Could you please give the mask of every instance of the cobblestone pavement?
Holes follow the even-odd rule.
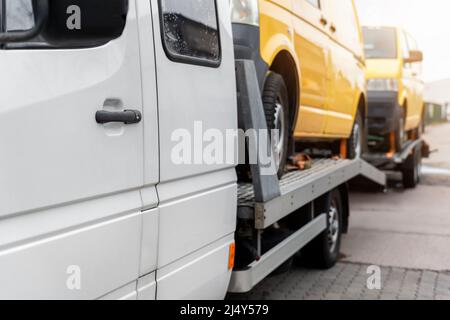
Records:
[[[381,290],[368,290],[367,281],[370,276],[367,272],[369,266],[361,264],[339,263],[335,268],[325,271],[309,270],[293,267],[290,272],[277,276],[270,277],[263,282],[250,293],[241,295],[230,295],[227,299],[236,300],[337,300],[450,300],[450,272],[441,272],[418,270],[410,270],[402,268],[381,267]]]

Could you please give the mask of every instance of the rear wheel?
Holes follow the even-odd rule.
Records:
[[[270,72],[266,80],[263,95],[263,102],[265,115],[269,132],[272,139],[272,150],[275,160],[275,167],[279,178],[282,177],[287,162],[288,152],[288,145],[290,125],[289,120],[289,101],[287,88],[284,80],[282,76],[274,72]],[[276,139],[272,134],[274,129],[279,133]]]
[[[411,189],[415,188],[419,184],[420,180],[421,168],[422,164],[421,149],[417,148],[407,159],[404,166],[403,171],[403,182],[404,188]]]
[[[315,210],[318,214],[327,213],[327,229],[303,249],[301,253],[301,260],[307,265],[315,268],[326,269],[333,267],[337,263],[339,256],[341,244],[341,240],[343,221],[343,205],[340,191],[336,189],[327,195],[316,201]]]

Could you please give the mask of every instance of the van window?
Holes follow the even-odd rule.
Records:
[[[6,6],[6,20],[5,27],[6,31],[23,31],[28,30],[34,27],[34,18],[32,4],[32,0],[6,0],[5,4]]]
[[[160,0],[160,5],[163,43],[167,56],[173,61],[217,67],[220,63],[221,56],[216,0]]]
[[[397,33],[395,28],[372,28],[364,27],[363,30],[365,46],[365,53],[367,59],[396,59],[398,55],[397,46]]]

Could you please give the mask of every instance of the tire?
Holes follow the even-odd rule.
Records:
[[[349,159],[361,159],[365,150],[365,141],[366,143],[364,123],[361,113],[358,109],[353,127],[352,132],[347,144],[348,156]]]
[[[398,122],[397,126],[395,130],[395,147],[397,152],[401,151],[405,142],[406,138],[405,125],[405,115],[404,108],[399,107],[398,114]]]
[[[283,176],[288,156],[289,134],[290,130],[289,115],[289,101],[287,88],[284,80],[282,76],[274,72],[270,72],[266,79],[262,97],[265,116],[267,123],[268,131],[278,129],[280,130],[279,140],[272,150],[275,154],[276,168],[277,174],[280,179]]]
[[[339,257],[343,224],[343,204],[340,191],[337,188],[327,195],[316,201],[315,210],[316,214],[327,213],[327,229],[324,231],[301,251],[301,260],[305,266],[322,269],[328,269],[333,267],[337,262]]]
[[[415,189],[420,182],[420,175],[422,158],[421,155],[421,151],[418,147],[418,150],[415,150],[407,159],[404,165],[403,172],[403,184],[404,188],[409,189]]]

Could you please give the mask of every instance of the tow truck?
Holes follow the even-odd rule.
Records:
[[[177,131],[195,135],[194,122],[201,120],[205,127],[224,132],[228,129],[238,129],[238,118],[244,129],[267,130],[254,62],[247,60],[235,60],[228,1],[130,0],[21,0],[8,7],[2,2],[2,18],[11,16],[17,25],[2,23],[0,65],[6,77],[1,81],[0,110],[0,178],[0,299],[223,299],[226,294],[247,292],[268,275],[280,269],[299,253],[320,268],[331,267],[338,259],[341,234],[348,230],[350,212],[347,183],[360,176],[381,185],[386,183],[386,175],[363,160],[317,158],[309,170],[289,172],[279,181],[277,174],[265,174],[262,162],[251,164],[252,181],[237,181],[236,163],[183,165],[172,161]]]

